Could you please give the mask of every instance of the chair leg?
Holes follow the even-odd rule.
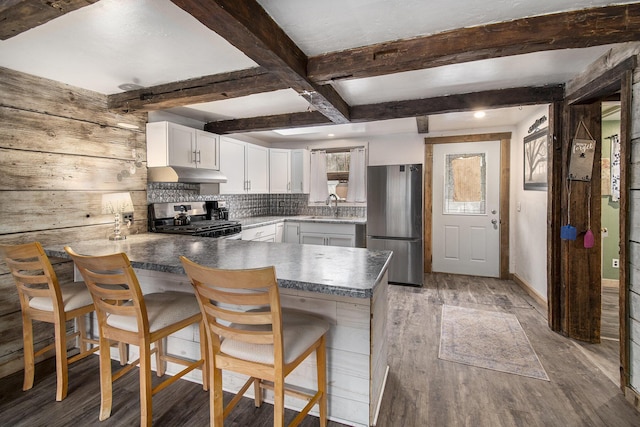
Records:
[[[32,320],[23,313],[22,317],[23,323],[23,337],[24,359],[24,373],[23,390],[25,391],[33,388],[35,367],[34,364],[34,355],[33,332]]]
[[[210,421],[211,427],[224,427],[224,410],[223,401],[222,378],[222,371],[214,366],[211,362],[209,366],[210,370],[210,382],[209,380],[210,388]]]
[[[318,391],[322,393],[322,395],[318,403],[319,407],[319,411],[320,427],[325,427],[327,424],[327,385],[326,352],[326,339],[324,335],[321,339],[320,346],[316,349],[317,369],[317,373]]]
[[[86,322],[83,316],[79,316],[74,318],[74,322],[79,333],[76,344],[80,351],[80,354],[85,354],[88,350],[88,345],[86,341],[87,334],[86,333]]]
[[[158,377],[164,376],[166,369],[166,362],[164,359],[164,342],[162,338],[155,342],[156,350],[156,373]]]
[[[123,342],[119,342],[118,345],[119,349],[120,365],[123,366],[127,364],[128,364],[128,351],[127,344]]]
[[[206,332],[203,320],[199,324],[200,355],[203,362],[201,370],[202,374],[202,380],[203,390],[206,391],[209,389],[209,381],[208,368],[209,370],[208,362],[207,349]]]
[[[262,402],[263,404],[262,388],[260,387],[261,381],[259,378],[255,378],[257,379],[254,379],[254,396],[255,407],[257,408],[261,407]]]
[[[274,427],[284,427],[284,377],[280,377],[275,379],[274,384]]]
[[[57,322],[54,323],[55,346],[56,360],[57,390],[56,388],[56,401],[61,401],[67,396],[68,380],[68,369],[66,343],[66,330],[64,321]]]
[[[100,377],[101,399],[101,404],[99,420],[103,421],[110,417],[112,405],[112,377],[109,340],[100,336],[99,342],[100,350],[99,363],[100,361]]]
[[[151,367],[150,343],[146,342],[141,342],[140,347],[140,363],[139,367],[140,377],[140,396],[141,418],[140,427],[151,426],[152,418],[152,390]]]

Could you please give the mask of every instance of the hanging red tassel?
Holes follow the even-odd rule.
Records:
[[[586,231],[584,238],[584,248],[592,248],[594,245],[595,240],[594,235],[590,229]]]

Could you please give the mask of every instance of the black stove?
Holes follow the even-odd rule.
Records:
[[[218,202],[177,202],[173,203],[158,203],[149,205],[149,210],[150,232],[167,233],[219,238],[240,238],[241,228],[239,221],[232,221],[225,219],[217,219],[224,208],[219,206]],[[189,224],[183,225],[177,225],[176,223],[183,223],[184,214],[189,217]],[[180,219],[174,222],[175,217]]]

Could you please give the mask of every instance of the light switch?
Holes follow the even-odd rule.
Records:
[[[521,202],[517,202],[516,208],[519,213],[521,210]]]
[[[603,238],[608,237],[608,230],[605,226],[605,228],[602,228],[601,233],[601,237]]]

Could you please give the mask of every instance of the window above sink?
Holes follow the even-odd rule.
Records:
[[[325,205],[329,195],[337,195],[337,203],[343,206],[361,206],[366,205],[366,171],[367,159],[365,147],[340,147],[315,150],[312,150],[312,161],[310,183],[311,190],[309,201],[309,206]]]

